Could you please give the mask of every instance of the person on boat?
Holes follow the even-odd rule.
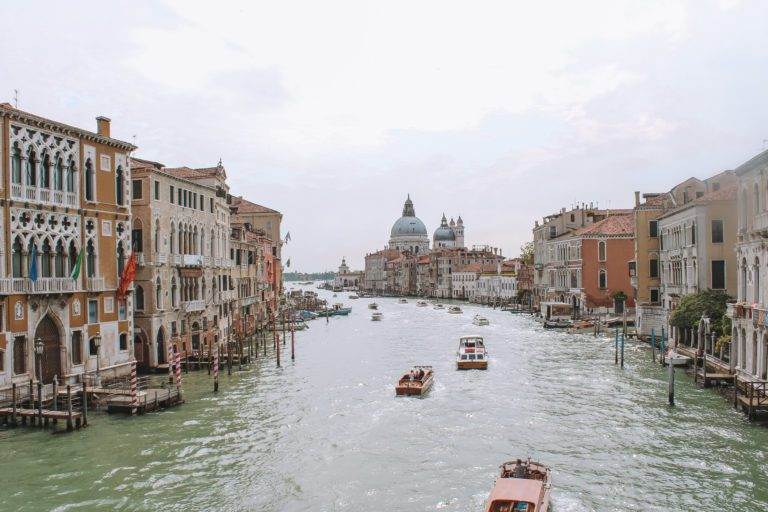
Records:
[[[421,381],[423,379],[424,375],[424,370],[420,368],[418,371],[417,376],[417,380]]]
[[[526,470],[524,465],[522,463],[521,459],[517,459],[516,464],[513,470],[513,478],[525,478],[526,474]]]

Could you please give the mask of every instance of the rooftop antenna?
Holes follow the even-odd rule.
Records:
[[[18,108],[19,91],[18,89],[14,89],[14,107],[17,108]]]

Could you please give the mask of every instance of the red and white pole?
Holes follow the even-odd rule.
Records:
[[[138,403],[137,388],[137,362],[134,360],[131,365],[130,382],[131,406],[131,414],[136,416],[137,412]]]
[[[169,384],[173,384],[174,380],[173,367],[175,358],[173,352],[173,347],[172,343],[168,343],[168,352],[167,357],[169,376]]]
[[[180,350],[177,350],[175,354],[175,372],[176,384],[177,386],[181,386],[182,380],[181,373],[181,369],[180,360],[181,362],[180,354]]]
[[[219,377],[219,361],[218,344],[215,348],[213,358],[213,368],[214,388],[214,392],[218,392]]]

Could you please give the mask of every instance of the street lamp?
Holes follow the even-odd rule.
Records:
[[[41,360],[44,348],[44,344],[41,337],[37,337],[34,343],[34,347],[37,371],[38,379],[40,381],[42,381],[42,367]]]
[[[93,339],[93,343],[97,353],[96,354],[97,359],[96,368],[96,385],[99,386],[101,385],[100,380],[100,354],[101,336],[97,334]]]

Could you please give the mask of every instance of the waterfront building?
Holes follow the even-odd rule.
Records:
[[[364,272],[360,271],[351,271],[346,263],[345,258],[343,258],[336,275],[333,281],[332,285],[335,290],[356,290],[361,286],[364,275]]]
[[[211,168],[194,169],[187,167],[169,168],[159,163],[133,158],[132,204],[135,218],[133,237],[139,259],[136,281],[135,344],[137,362],[145,369],[167,367],[169,351],[183,358],[200,356],[228,336],[231,319],[228,314],[237,294],[230,276],[230,215],[227,197],[226,171],[220,164]]]
[[[507,262],[497,264],[496,269],[492,270],[485,270],[481,272],[477,280],[475,297],[474,301],[487,304],[500,302],[503,303],[509,303],[516,302],[518,287],[516,266]]]
[[[240,221],[239,217],[235,214],[230,216],[230,246],[232,265],[230,279],[236,291],[235,302],[232,309],[232,329],[238,341],[243,343],[254,337],[257,330],[267,321],[269,312],[267,308],[271,298],[267,295],[272,286],[268,279],[265,254],[271,251],[272,241],[268,239],[263,231],[255,228],[249,223]]]
[[[768,330],[766,316],[768,297],[768,288],[765,269],[768,262],[768,247],[765,242],[768,237],[768,167],[768,151],[764,151],[740,166],[735,171],[738,179],[737,200],[737,211],[738,227],[735,252],[737,281],[736,303],[729,306],[728,313],[732,320],[732,334],[730,356],[730,364],[741,380],[768,379]]]
[[[4,225],[0,248],[0,387],[27,383],[36,376],[36,341],[41,342],[40,371],[43,383],[74,383],[95,372],[102,379],[128,374],[132,359],[133,305],[131,296],[120,297],[117,292],[121,277],[131,255],[131,174],[129,159],[135,145],[111,138],[111,121],[103,116],[96,119],[96,131],[92,132],[19,110],[3,102],[0,106],[0,221]]]
[[[567,302],[573,306],[574,317],[585,313],[622,313],[625,307],[635,307],[628,268],[634,254],[634,219],[629,210],[612,210],[601,220],[548,241],[546,246],[547,252],[544,270],[549,284],[545,300]]]
[[[392,226],[388,249],[403,251],[407,251],[415,255],[422,254],[429,251],[429,240],[426,227],[422,221],[416,216],[414,207],[409,195],[408,195],[403,208],[401,216]]]
[[[659,217],[658,226],[660,238],[659,262],[661,273],[661,300],[667,320],[684,296],[706,290],[721,290],[732,296],[737,293],[736,274],[736,258],[734,249],[737,239],[736,186],[723,184],[688,201]],[[680,332],[678,328],[669,329],[671,339],[683,344],[692,345],[694,332]],[[725,183],[733,179],[733,173],[729,170]]]
[[[600,210],[591,203],[589,205],[581,204],[570,210],[563,208],[558,212],[544,217],[541,223],[537,220],[533,229],[534,256],[533,295],[533,304],[538,307],[539,302],[546,299],[550,294],[550,288],[554,286],[555,282],[550,282],[551,274],[545,271],[545,267],[548,263],[550,255],[548,242],[581,228],[588,226],[605,218],[608,214],[608,210]]]
[[[704,180],[690,178],[675,186],[666,193],[645,193],[635,192],[635,206],[633,211],[635,226],[635,254],[633,266],[630,270],[636,303],[636,326],[639,337],[649,337],[652,332],[660,333],[662,328],[666,326],[667,314],[662,302],[661,285],[659,218],[666,213],[706,194],[734,184],[735,178],[732,172],[724,172]]]
[[[477,280],[482,272],[488,270],[492,270],[496,267],[492,265],[485,265],[478,263],[472,263],[472,264],[460,266],[453,270],[451,275],[452,285],[452,298],[457,299],[462,299],[474,302],[476,294]]]
[[[395,249],[385,249],[365,255],[365,268],[363,282],[363,287],[365,291],[373,293],[384,293],[388,290],[387,281],[387,262],[399,258],[401,254],[399,250]]]

